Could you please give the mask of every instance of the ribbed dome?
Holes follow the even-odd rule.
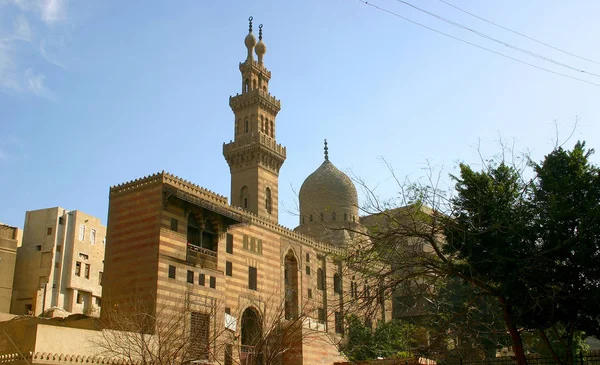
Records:
[[[357,191],[353,183],[349,177],[333,165],[330,161],[326,159],[317,170],[307,177],[301,187],[299,194],[300,205],[301,225],[316,222],[355,222],[358,217],[358,202]]]

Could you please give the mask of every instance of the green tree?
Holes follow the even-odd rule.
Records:
[[[366,325],[355,315],[352,315],[347,318],[347,326],[348,334],[345,340],[340,346],[340,350],[352,361],[358,361],[375,359],[379,357],[387,358],[406,357],[410,356],[411,339],[414,338],[415,330],[414,326],[395,320],[384,323],[380,322],[375,330]]]

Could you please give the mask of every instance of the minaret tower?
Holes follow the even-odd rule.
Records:
[[[223,154],[229,165],[231,176],[231,199],[232,205],[237,206],[263,217],[276,221],[278,220],[278,179],[279,171],[286,158],[286,148],[276,143],[275,136],[276,116],[280,109],[280,101],[268,93],[268,84],[272,74],[264,67],[263,61],[266,50],[266,46],[262,39],[262,23],[259,27],[259,39],[258,43],[252,32],[252,17],[249,17],[249,32],[245,39],[245,43],[247,50],[247,59],[239,65],[242,78],[242,93],[230,97],[229,104],[235,116],[234,139],[223,146]],[[253,52],[256,52],[257,60],[254,59]]]

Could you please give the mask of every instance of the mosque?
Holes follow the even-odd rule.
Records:
[[[268,355],[259,353],[260,342],[273,322],[300,320],[288,342],[284,364],[330,364],[341,358],[336,346],[344,334],[343,317],[351,304],[369,299],[369,284],[361,279],[360,272],[343,266],[344,246],[354,243],[355,233],[365,229],[359,224],[357,191],[351,180],[328,159],[326,142],[323,162],[303,183],[299,193],[300,211],[299,225],[292,230],[278,224],[278,173],[286,158],[286,148],[276,141],[276,119],[281,102],[268,91],[272,73],[264,65],[266,50],[261,24],[256,40],[251,17],[249,31],[244,41],[247,51],[247,58],[239,64],[242,91],[228,100],[235,117],[234,139],[223,145],[223,154],[230,168],[231,178],[231,200],[166,172],[159,173],[111,187],[107,231],[102,317],[106,318],[115,307],[130,311],[132,294],[144,299],[143,307],[156,314],[158,305],[174,309],[183,303],[190,314],[189,327],[197,345],[197,356],[218,359],[225,365],[239,359]],[[391,318],[391,304],[383,299],[372,321]],[[220,335],[222,327],[227,327],[228,339]],[[236,326],[224,326],[223,318]],[[281,316],[273,316],[281,307]]]

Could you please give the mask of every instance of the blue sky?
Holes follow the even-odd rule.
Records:
[[[0,0],[0,161],[0,222],[22,227],[25,211],[55,206],[85,211],[106,221],[109,186],[164,170],[229,197],[229,169],[222,155],[222,143],[233,138],[233,117],[227,99],[241,90],[238,62],[244,60],[248,15],[264,25],[265,65],[273,72],[269,91],[283,102],[277,120],[277,141],[287,147],[287,160],[280,171],[280,224],[296,227],[296,193],[305,179],[323,160],[323,139],[328,138],[331,161],[339,168],[365,180],[381,198],[392,198],[398,191],[380,157],[386,157],[400,178],[420,179],[428,162],[443,170],[442,177],[456,171],[457,161],[478,164],[477,144],[487,157],[499,151],[499,135],[520,151],[529,150],[537,161],[550,151],[556,139],[555,119],[561,141],[570,134],[577,116],[581,119],[568,147],[578,139],[586,139],[589,147],[600,147],[600,87],[569,79],[524,65],[427,30],[355,0],[253,1],[156,1]],[[572,53],[600,62],[599,1],[519,0],[448,0],[454,5]],[[600,65],[569,56],[478,20],[436,0],[406,0],[411,3],[519,47],[588,72],[582,73],[531,57],[449,25],[394,0],[372,0],[374,4],[439,30],[542,67],[600,84]]]

